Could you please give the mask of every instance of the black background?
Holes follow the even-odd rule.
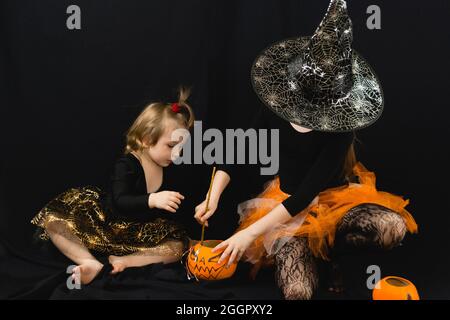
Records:
[[[257,53],[271,43],[287,37],[313,34],[328,5],[328,0],[205,0],[123,1],[117,0],[71,1],[59,0],[21,1],[3,0],[1,4],[1,49],[4,57],[1,62],[0,173],[0,227],[2,238],[18,250],[27,251],[34,229],[29,221],[51,198],[70,187],[90,184],[104,186],[107,182],[114,160],[122,151],[125,131],[147,102],[157,100],[174,101],[178,84],[193,86],[191,102],[197,117],[207,127],[229,128],[246,127],[260,104],[251,87],[249,75],[251,65]],[[382,119],[357,134],[362,143],[357,146],[358,159],[376,173],[378,189],[405,196],[411,201],[408,208],[419,224],[420,234],[408,237],[398,254],[389,255],[389,270],[412,279],[431,297],[449,297],[449,265],[448,251],[449,213],[447,179],[449,125],[448,121],[450,4],[447,0],[417,1],[348,0],[348,5],[354,28],[354,48],[368,60],[382,81],[386,102]],[[258,177],[257,168],[251,167],[234,176],[207,233],[208,238],[225,238],[236,228],[236,204],[256,195],[266,177]],[[212,167],[204,165],[173,167],[165,173],[170,185],[188,197],[183,206],[183,219],[195,238],[199,238],[201,229],[192,219],[194,207],[205,197]],[[68,30],[66,8],[73,3],[81,7],[82,30]],[[366,8],[373,3],[381,7],[382,30],[368,30]]]

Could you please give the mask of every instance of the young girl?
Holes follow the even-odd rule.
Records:
[[[267,106],[257,118],[256,128],[279,129],[279,175],[266,185],[263,192],[256,198],[239,205],[238,210],[241,216],[240,226],[234,235],[217,246],[214,251],[224,250],[218,263],[228,259],[228,265],[244,256],[246,260],[255,264],[255,271],[260,265],[275,263],[277,281],[286,299],[311,299],[318,282],[315,258],[328,259],[328,250],[334,245],[335,235],[339,234],[347,243],[358,246],[373,245],[384,248],[391,248],[399,244],[407,232],[417,232],[417,226],[413,218],[405,208],[408,202],[400,197],[386,192],[378,191],[375,184],[375,174],[356,161],[353,145],[355,131],[369,126],[380,117],[383,107],[383,98],[380,84],[372,69],[362,58],[351,49],[352,31],[344,0],[331,0],[327,14],[311,38],[296,38],[284,40],[269,47],[257,58],[252,71],[253,86],[261,101]],[[195,218],[203,224],[216,210],[220,195],[230,180],[228,166],[221,166],[216,175],[210,199],[209,212],[205,212],[205,202],[196,207]]]
[[[178,157],[181,147],[181,141],[172,141],[172,133],[178,129],[187,129],[192,126],[194,119],[193,111],[186,101],[190,92],[182,87],[179,92],[179,100],[175,103],[152,103],[145,108],[130,127],[126,135],[126,146],[123,155],[116,161],[111,178],[111,186],[109,192],[105,193],[97,187],[89,186],[69,189],[51,201],[32,219],[32,223],[39,227],[38,232],[41,239],[50,239],[62,253],[78,265],[73,270],[73,276],[80,274],[81,283],[86,284],[90,283],[104,266],[91,254],[90,250],[109,255],[109,261],[113,268],[112,274],[118,273],[129,267],[136,267],[156,263],[170,263],[178,260],[186,249],[189,241],[186,231],[173,219],[184,197],[181,193],[163,188],[163,169],[171,164],[173,157]]]

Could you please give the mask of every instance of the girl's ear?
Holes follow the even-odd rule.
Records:
[[[150,144],[149,142],[149,138],[150,137],[147,136],[143,137],[142,142],[142,144],[144,148],[149,148]]]

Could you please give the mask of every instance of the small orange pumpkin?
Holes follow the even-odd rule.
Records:
[[[234,274],[237,266],[237,261],[233,262],[227,269],[226,265],[228,260],[224,261],[220,264],[217,263],[223,251],[212,253],[212,249],[223,241],[219,240],[204,240],[202,246],[199,242],[191,246],[189,252],[187,259],[187,270],[198,279],[207,280],[220,280],[228,278]]]
[[[373,300],[420,300],[419,295],[417,290],[413,283],[406,279],[400,277],[394,276],[389,276],[382,279],[377,283],[377,287],[374,289],[372,294]]]

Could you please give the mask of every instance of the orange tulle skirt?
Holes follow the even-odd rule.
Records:
[[[353,174],[359,178],[359,183],[351,183],[334,188],[328,189],[318,194],[318,201],[312,203],[302,211],[295,215],[288,221],[273,227],[269,232],[257,238],[245,253],[246,260],[255,264],[271,261],[270,257],[285,243],[294,236],[307,237],[309,246],[313,254],[317,257],[328,260],[328,248],[333,246],[337,226],[346,213],[354,207],[366,203],[378,204],[388,208],[402,216],[410,233],[417,233],[418,227],[413,217],[405,208],[409,202],[401,197],[387,192],[376,190],[376,177],[374,173],[367,170],[359,161],[353,168]],[[265,185],[264,191],[256,198],[240,204],[237,210],[241,216],[240,225],[236,232],[246,228],[267,214],[289,196],[280,189],[279,177],[276,177]]]

